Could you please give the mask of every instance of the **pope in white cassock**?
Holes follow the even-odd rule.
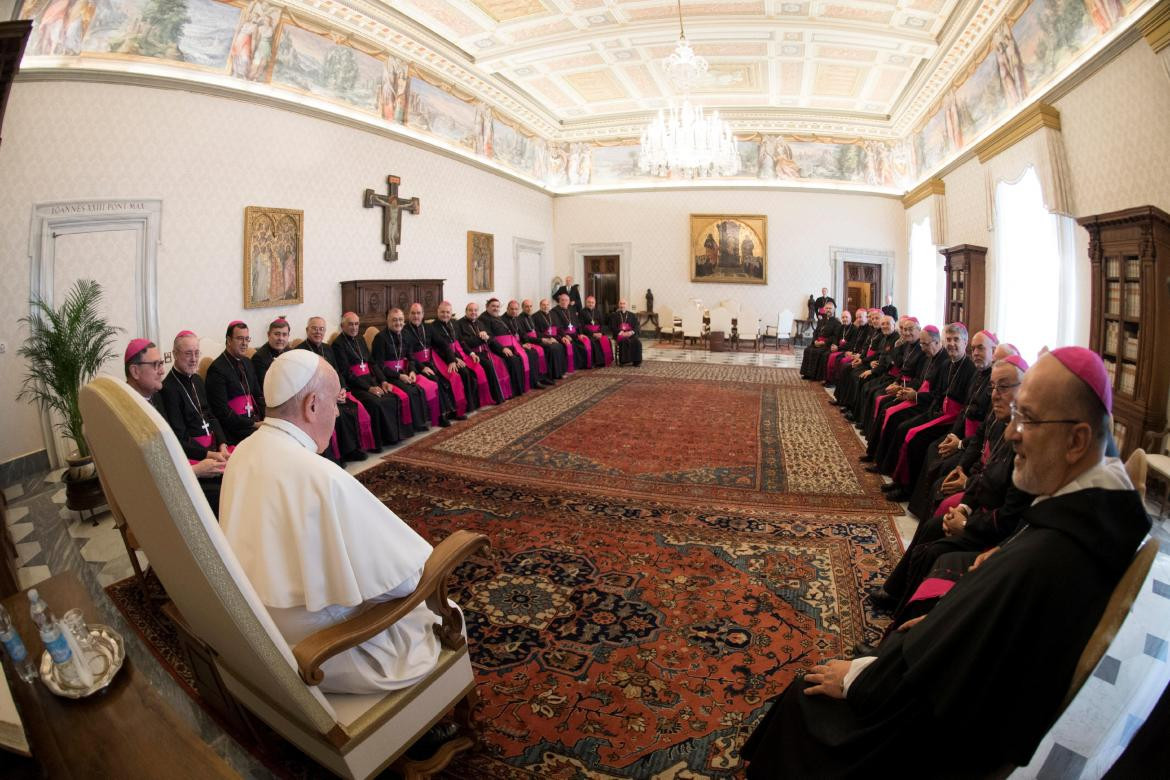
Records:
[[[237,446],[223,479],[220,517],[222,529],[259,596],[290,647],[315,632],[353,616],[364,602],[391,600],[413,592],[432,547],[346,471],[317,454],[328,445],[337,415],[338,377],[326,361],[306,350],[289,350],[274,361],[263,382],[268,415],[256,432]],[[441,646],[431,626],[441,620],[423,603],[387,631],[324,663],[321,690],[343,693],[367,693],[407,687],[425,676],[436,664]]]

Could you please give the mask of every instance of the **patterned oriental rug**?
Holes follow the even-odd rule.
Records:
[[[639,367],[578,373],[554,389],[532,394],[476,415],[474,425],[452,426],[385,457],[387,461],[434,467],[449,473],[532,488],[571,487],[575,493],[615,498],[643,498],[648,495],[682,505],[780,510],[896,511],[880,491],[881,478],[866,472],[857,461],[860,445],[850,426],[831,409],[825,392],[800,380],[797,370],[749,366],[648,362]]]
[[[720,778],[738,775],[740,747],[764,712],[763,704],[811,664],[848,654],[858,641],[876,642],[886,624],[864,606],[863,589],[884,579],[901,549],[891,517],[876,485],[852,469],[860,445],[825,413],[825,394],[799,385],[792,370],[661,364],[581,375],[556,388],[476,417],[476,423],[441,432],[403,450],[358,478],[433,543],[462,527],[489,535],[494,550],[456,571],[452,596],[464,607],[482,701],[482,747],[447,771],[448,778]]]

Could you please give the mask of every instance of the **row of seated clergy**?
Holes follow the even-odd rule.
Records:
[[[996,405],[984,436],[984,448],[994,448],[998,430],[1014,451],[1012,485],[1033,500],[1008,523],[1010,536],[975,560],[922,617],[902,624],[873,651],[856,658],[823,662],[778,697],[743,748],[748,778],[857,776],[875,766],[895,767],[904,776],[994,777],[1008,765],[1025,765],[1059,712],[1081,652],[1151,523],[1120,461],[1106,455],[1112,403],[1111,381],[1099,356],[1083,347],[1064,347],[1042,356],[1014,386],[1026,363],[1005,358],[992,369]],[[1014,405],[1000,397],[1014,390]],[[992,525],[1007,518],[1000,517],[983,518]],[[965,525],[975,521],[974,508]]]

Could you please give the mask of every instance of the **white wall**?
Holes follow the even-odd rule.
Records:
[[[656,305],[665,304],[676,310],[695,296],[712,305],[729,297],[751,306],[765,319],[774,319],[780,310],[791,309],[798,317],[805,313],[807,297],[825,286],[832,288],[830,247],[893,251],[896,264],[896,304],[903,306],[906,286],[906,241],[903,206],[899,200],[880,196],[792,191],[674,191],[579,195],[554,199],[557,274],[574,273],[572,244],[630,242],[633,262],[621,272],[630,274],[631,303],[642,310],[647,287],[653,290]],[[760,214],[767,215],[767,285],[691,283],[689,272],[689,215],[693,213]]]
[[[263,341],[262,325],[279,313],[289,316],[296,336],[309,316],[320,313],[335,323],[340,313],[340,279],[445,277],[445,294],[460,307],[466,300],[466,230],[495,234],[497,294],[514,294],[513,237],[543,241],[552,257],[552,209],[550,196],[468,165],[373,134],[277,109],[222,98],[170,90],[99,84],[22,82],[14,85],[5,119],[0,159],[0,337],[10,347],[0,360],[0,462],[42,448],[38,417],[31,408],[15,402],[23,370],[15,351],[23,337],[15,320],[27,314],[29,225],[35,202],[93,198],[162,198],[163,206],[158,274],[160,327],[165,342],[184,327],[218,339],[227,322],[238,317],[252,324],[255,343]],[[271,309],[243,310],[242,280],[243,208],[250,205],[296,208],[305,210],[305,304]],[[363,209],[360,197],[367,186],[384,193],[387,174],[402,176],[402,194],[421,198],[421,215],[405,215],[400,260],[391,266],[382,260],[380,209]]]
[[[1140,39],[1053,104],[1061,114],[1062,134],[1067,155],[1076,217],[1150,204],[1170,212],[1170,82],[1164,68],[1145,41]],[[987,259],[987,295],[994,295],[997,271],[993,234],[988,229],[985,169],[974,156],[943,177],[945,185],[949,245],[968,243],[990,247]],[[1090,288],[1087,232],[1078,226],[1075,230],[1078,279],[1076,300],[1067,303],[1076,310],[1076,342],[1086,344],[1089,337]]]

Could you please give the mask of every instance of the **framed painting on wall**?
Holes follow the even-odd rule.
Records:
[[[766,215],[726,215],[692,214],[690,218],[690,278],[692,282],[767,284]]]
[[[304,303],[303,273],[303,234],[304,212],[300,210],[250,206],[245,208],[244,227],[244,308],[265,308]]]
[[[485,292],[494,290],[494,235],[472,231],[467,231],[467,270],[468,292]]]

